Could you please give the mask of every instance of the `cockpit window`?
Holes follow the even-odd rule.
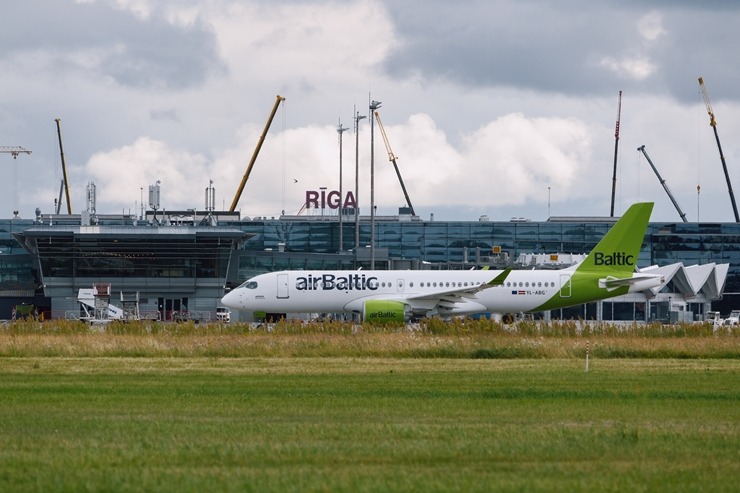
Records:
[[[241,287],[249,289],[255,289],[258,287],[258,283],[256,281],[252,280],[249,280],[245,282],[239,287]]]

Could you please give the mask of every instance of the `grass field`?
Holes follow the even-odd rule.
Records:
[[[453,329],[450,333],[358,333],[336,329],[320,335],[284,330],[273,333],[241,333],[212,329],[113,330],[103,333],[63,326],[48,328],[0,330],[0,491],[695,491],[736,491],[740,470],[740,363],[737,334],[589,334],[508,334]],[[502,353],[499,348],[539,346],[534,357],[526,351]],[[590,343],[590,370],[584,371],[585,341]]]

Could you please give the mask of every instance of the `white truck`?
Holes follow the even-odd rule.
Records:
[[[217,307],[216,313],[216,317],[217,321],[225,323],[229,323],[230,321],[230,312],[229,308],[225,307]]]
[[[740,323],[740,310],[732,310],[729,316],[724,320],[723,325],[726,326],[732,326],[739,325]]]

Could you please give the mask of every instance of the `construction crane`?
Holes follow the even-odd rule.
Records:
[[[61,122],[60,118],[56,118],[55,120],[57,128],[58,137],[60,152],[63,175],[59,196],[56,207],[56,214],[59,214],[61,206],[62,190],[64,188],[67,206],[67,212],[70,216],[72,213],[70,198],[70,194],[67,175],[66,163],[63,148],[61,129]]]
[[[713,129],[721,160],[726,180],[736,222],[740,222],[740,216],[738,215],[738,211],[726,163],[723,153],[718,134],[716,121],[714,113],[712,109],[708,94],[702,77],[699,77],[698,80],[708,113],[710,117],[710,125]]]
[[[615,132],[615,142],[614,155],[613,176],[612,186],[611,201],[611,217],[614,217],[615,201],[615,194],[617,174],[617,164],[618,148],[621,112],[621,108],[622,92],[620,89],[619,93],[617,114]]]
[[[655,173],[661,184],[668,195],[674,206],[678,212],[683,222],[687,222],[686,216],[684,212],[682,211],[674,197],[670,191],[665,181],[660,174],[645,150],[645,146],[641,145],[637,150],[642,152]]]
[[[388,153],[389,159],[393,164],[399,181],[412,216],[416,215],[412,204],[405,186],[397,164],[397,159],[392,150],[388,139],[380,118],[379,114],[376,110],[374,114]]]
[[[280,104],[285,98],[277,94],[277,98],[264,129],[259,139],[256,147],[251,158],[246,171],[239,186],[229,210],[230,212],[234,212],[250,174],[257,157],[259,153],[265,138]]]
[[[23,153],[29,155],[33,152],[20,146],[0,146],[0,153],[4,153],[11,154],[14,159],[17,159],[18,155]]]
[[[4,153],[11,154],[14,160],[18,157],[19,154],[24,153],[30,155],[32,151],[24,148],[20,146],[0,146],[0,153]],[[17,204],[18,200],[17,181],[17,168],[18,167],[14,166],[13,173],[13,181],[14,185],[13,194],[13,199],[14,215],[17,216],[18,214],[18,209]]]

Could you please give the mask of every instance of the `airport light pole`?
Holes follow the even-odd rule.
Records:
[[[338,221],[339,227],[339,252],[343,252],[343,221],[342,223],[343,215],[343,192],[342,181],[343,183],[342,174],[342,136],[344,131],[348,130],[348,128],[342,126],[340,118],[337,128],[339,144],[339,194],[340,198],[339,211],[339,217]]]
[[[371,147],[370,151],[371,169],[371,198],[370,239],[370,246],[371,252],[370,267],[371,271],[375,269],[375,221],[374,180],[374,129],[373,118],[370,118],[371,128]],[[381,102],[373,100],[370,101],[369,108],[371,116],[381,105]]]
[[[360,115],[355,106],[354,129],[356,138],[355,147],[355,215],[355,251],[356,253],[360,246],[359,243],[359,123],[361,119],[366,118],[364,115]]]

